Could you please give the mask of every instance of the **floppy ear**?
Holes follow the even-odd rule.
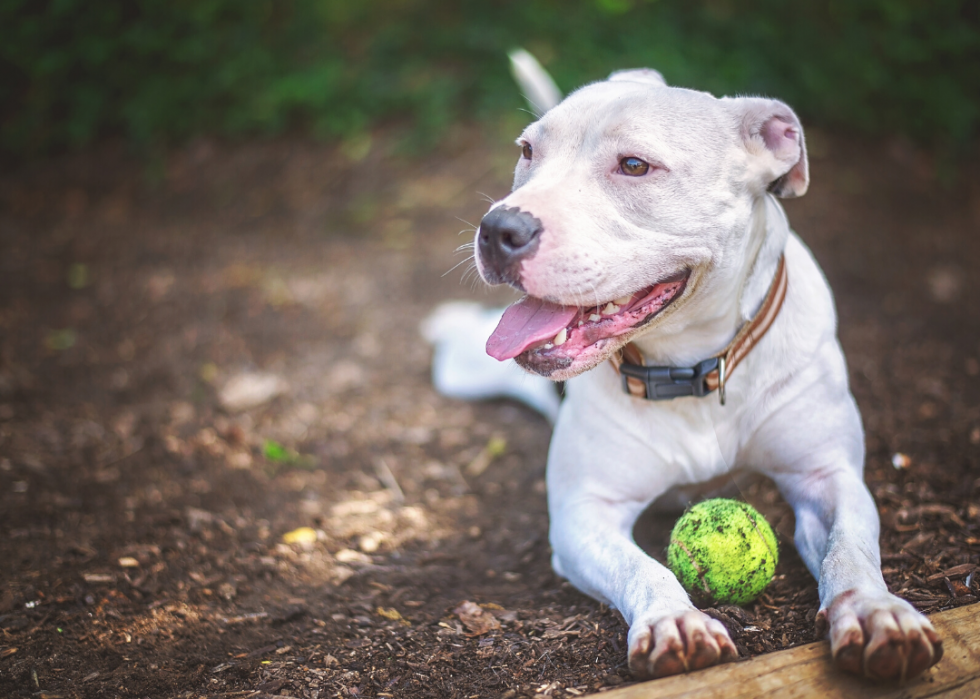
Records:
[[[612,81],[625,81],[647,83],[653,85],[662,87],[666,86],[666,82],[661,73],[653,69],[645,68],[637,69],[621,70],[611,73],[607,80]]]
[[[741,138],[753,161],[752,174],[770,192],[780,197],[789,198],[802,196],[807,190],[809,181],[808,164],[803,131],[798,118],[790,107],[781,101],[761,98],[724,98],[730,102],[736,114]]]

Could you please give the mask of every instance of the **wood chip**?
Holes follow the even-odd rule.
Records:
[[[478,636],[501,628],[500,622],[490,613],[483,609],[478,605],[469,601],[465,601],[453,610],[464,625],[471,632],[465,635],[472,636]]]
[[[917,535],[905,543],[902,547],[904,549],[914,549],[919,548],[931,542],[935,535],[933,532],[919,532]]]
[[[978,565],[971,563],[967,563],[953,567],[942,572],[931,575],[926,578],[926,582],[931,583],[943,580],[945,578],[954,578],[965,577],[974,571]]]
[[[962,581],[957,579],[951,580],[947,578],[945,581],[947,589],[949,590],[950,594],[953,598],[961,598],[972,594],[972,591]]]

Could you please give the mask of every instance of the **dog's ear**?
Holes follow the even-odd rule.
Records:
[[[611,73],[607,80],[612,81],[624,81],[645,83],[664,88],[667,84],[661,73],[653,69],[645,68],[637,69],[621,70]]]
[[[798,118],[790,107],[781,101],[761,98],[725,98],[735,111],[742,141],[754,160],[753,175],[759,177],[769,191],[779,197],[789,198],[802,196],[807,190],[809,181],[808,164],[803,130]]]

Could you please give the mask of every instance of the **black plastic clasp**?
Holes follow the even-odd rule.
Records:
[[[630,394],[627,378],[631,377],[641,380],[646,386],[647,400],[667,400],[679,397],[690,396],[703,397],[711,392],[706,383],[706,375],[719,367],[719,357],[712,357],[701,362],[693,367],[664,367],[635,365],[624,361],[620,367],[624,390]]]

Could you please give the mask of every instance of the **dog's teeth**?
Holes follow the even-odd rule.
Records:
[[[623,306],[629,303],[632,298],[632,295],[626,295],[622,297],[614,300],[613,303],[619,306]]]
[[[597,314],[592,314],[588,317],[591,322],[595,322],[601,320],[601,315]]]
[[[602,312],[605,315],[612,315],[620,311],[620,306],[614,303],[610,302],[605,307]]]
[[[554,338],[552,342],[554,346],[559,346],[564,344],[567,340],[567,329],[563,328]]]
[[[584,323],[584,321],[583,320],[579,320],[577,324],[578,327],[581,327]]]
[[[553,348],[555,346],[551,343],[547,343],[542,347],[546,350]]]

